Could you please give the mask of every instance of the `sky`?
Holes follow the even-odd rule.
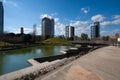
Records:
[[[99,21],[100,23],[100,32],[101,36],[112,35],[116,33],[120,33],[120,0],[0,0],[3,1],[4,9],[4,30],[5,32],[9,32],[20,33],[20,27],[24,27],[24,32],[27,33],[32,33],[33,31],[33,25],[36,24],[37,26],[37,34],[40,35],[41,35],[41,21],[43,17],[45,17],[54,18],[55,22],[55,34],[56,36],[61,35],[65,35],[65,26],[70,25],[75,27],[75,35],[80,37],[81,33],[87,33],[90,37],[90,27],[95,21]]]

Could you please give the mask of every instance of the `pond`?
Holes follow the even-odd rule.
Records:
[[[0,75],[1,75],[14,71],[24,68],[29,67],[27,66],[31,66],[27,61],[28,59],[40,57],[53,55],[57,55],[61,53],[60,52],[61,50],[70,48],[70,46],[41,46],[39,47],[35,47],[20,49],[15,50],[3,51],[0,52]]]

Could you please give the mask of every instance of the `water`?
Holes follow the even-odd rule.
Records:
[[[0,75],[4,75],[3,74],[18,70],[26,67],[31,66],[27,61],[28,59],[40,57],[44,56],[55,55],[60,54],[60,52],[61,50],[70,48],[70,46],[43,46],[39,47],[34,47],[22,49],[14,50],[4,51],[0,52]]]

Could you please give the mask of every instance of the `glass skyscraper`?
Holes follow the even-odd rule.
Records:
[[[2,2],[0,0],[0,34],[3,34],[4,22],[4,11]]]
[[[91,26],[91,39],[95,39],[100,37],[100,23],[98,22],[94,22],[94,24],[95,25]]]
[[[75,28],[72,26],[66,26],[65,30],[65,34],[66,38],[70,38],[73,39],[75,34]]]
[[[51,19],[46,17],[42,19],[42,36],[46,38],[54,37],[54,19]]]

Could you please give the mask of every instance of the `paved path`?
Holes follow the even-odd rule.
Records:
[[[37,80],[120,80],[120,48],[114,47],[115,46],[111,46],[107,47],[101,48],[89,53],[90,54],[85,55],[70,63],[58,69],[43,76],[36,79]]]

